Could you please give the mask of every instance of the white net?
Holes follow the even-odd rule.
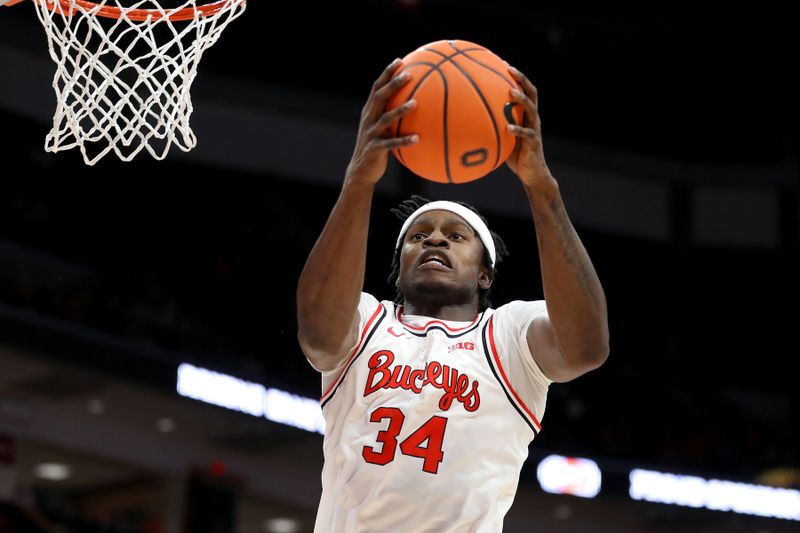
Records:
[[[130,161],[144,149],[157,159],[164,159],[173,144],[185,152],[194,148],[197,141],[188,121],[193,110],[190,89],[204,51],[216,42],[227,25],[244,12],[247,0],[221,0],[212,4],[188,0],[174,1],[175,7],[162,7],[157,0],[124,1],[118,0],[102,0],[92,3],[81,0],[34,0],[38,15],[47,33],[50,53],[57,66],[53,82],[57,103],[52,129],[45,140],[45,150],[53,152],[79,147],[87,164],[92,165],[112,151],[122,160]]]

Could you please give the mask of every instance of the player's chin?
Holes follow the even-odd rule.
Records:
[[[453,270],[449,269],[445,270],[435,269],[418,269],[410,276],[412,284],[445,285],[452,285],[457,283]]]
[[[428,299],[433,297],[439,300],[454,300],[461,299],[465,293],[469,293],[470,287],[458,283],[454,280],[450,279],[435,279],[433,277],[425,279],[415,279],[403,294],[408,294],[415,295],[422,299]]]
[[[414,289],[419,292],[433,294],[444,294],[450,291],[451,284],[444,282],[433,280],[422,280],[412,285]]]

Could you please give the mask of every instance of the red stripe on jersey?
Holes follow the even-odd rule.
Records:
[[[496,347],[493,335],[493,315],[489,320],[488,329],[491,351],[494,359],[504,382],[518,403],[531,418],[539,430],[541,430],[541,425],[536,417],[520,398],[510,383],[503,369]]]
[[[351,353],[343,367],[339,375],[327,391],[323,393],[320,401],[323,401],[328,394],[336,387],[347,369],[348,366],[353,358],[359,351],[368,331],[373,323],[380,313],[383,305],[380,302],[376,310],[370,318],[361,333],[358,344]]]
[[[422,331],[429,327],[432,324],[439,324],[443,326],[448,330],[452,332],[456,332],[472,327],[477,321],[480,315],[478,312],[475,317],[471,323],[463,327],[457,328],[453,328],[449,326],[445,323],[441,321],[437,320],[432,320],[428,322],[422,326],[414,326],[407,324],[402,320],[402,316],[404,307],[400,305],[398,312],[398,319],[405,327],[413,330]]]

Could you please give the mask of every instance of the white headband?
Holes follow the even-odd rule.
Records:
[[[409,227],[418,216],[426,212],[434,210],[445,210],[456,214],[463,218],[473,229],[478,235],[488,253],[491,260],[491,265],[493,268],[496,261],[496,253],[493,239],[487,226],[475,212],[457,203],[449,201],[435,201],[424,205],[418,209],[407,218],[402,227],[397,240],[396,248],[400,246]]]

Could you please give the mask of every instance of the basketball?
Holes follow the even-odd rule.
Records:
[[[511,101],[510,89],[519,87],[502,59],[484,47],[470,42],[458,40],[441,40],[423,46],[402,58],[403,65],[394,75],[409,71],[410,79],[392,98],[387,105],[387,111],[395,108],[413,97],[417,102],[417,107],[397,121],[393,128],[394,136],[419,134],[419,142],[412,146],[393,150],[394,155],[406,167],[418,176],[432,181],[446,183],[465,183],[481,178],[505,162],[514,149],[516,137],[507,131],[508,123],[522,124],[524,109]]]

